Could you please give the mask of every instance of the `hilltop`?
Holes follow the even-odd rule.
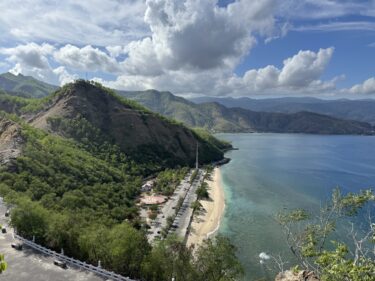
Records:
[[[66,138],[70,138],[89,146],[93,143],[100,145],[107,143],[116,146],[133,160],[143,164],[147,162],[150,170],[157,170],[167,167],[173,167],[179,165],[194,165],[196,146],[198,142],[200,153],[200,160],[201,164],[222,159],[223,155],[222,149],[230,146],[219,141],[214,142],[198,131],[194,131],[180,124],[152,112],[132,101],[120,97],[114,92],[99,85],[80,80],[66,85],[44,99],[28,99],[10,96],[6,94],[0,95],[0,108],[8,113],[15,113],[33,127]]]

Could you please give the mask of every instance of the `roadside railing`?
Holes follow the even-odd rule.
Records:
[[[104,269],[98,266],[95,266],[66,256],[44,247],[20,236],[14,233],[14,237],[21,241],[26,245],[44,254],[49,255],[67,263],[78,267],[82,269],[87,270],[105,278],[115,281],[136,281],[128,277],[125,277],[121,275]]]

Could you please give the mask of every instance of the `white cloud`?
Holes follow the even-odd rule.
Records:
[[[14,0],[2,0],[0,3],[0,28],[1,36],[0,41],[9,42],[9,38],[16,38],[16,40],[24,42],[31,41],[43,42],[44,41],[50,41],[62,44],[69,44],[85,45],[94,44],[98,46],[121,45],[149,34],[149,29],[142,19],[145,9],[145,5],[144,1],[127,0],[122,1],[112,0],[100,1],[102,0],[78,1],[74,0],[54,1],[36,0],[32,1]]]
[[[291,58],[284,60],[284,66],[279,76],[279,84],[284,86],[293,87],[299,88],[307,86],[320,77],[325,69],[331,58],[334,50],[333,48],[328,48],[326,49],[320,49],[319,52],[315,53],[311,51],[301,51],[297,54]]]
[[[104,52],[97,48],[93,48],[92,46],[88,45],[82,48],[79,48],[75,46],[68,44],[56,51],[54,55],[55,60],[61,64],[77,70],[87,71],[94,72],[99,70],[111,73],[116,73],[122,70],[119,64],[116,59],[110,56]]]
[[[73,74],[73,75],[68,72],[65,68],[66,67],[61,66],[52,70],[52,71],[57,77],[59,81],[59,85],[63,85],[70,82],[74,81],[74,80],[79,78],[78,76]]]
[[[106,46],[105,49],[107,50],[111,57],[116,58],[122,54],[126,53],[126,52],[123,46],[117,45],[113,45],[115,46]]]
[[[372,77],[360,84],[355,85],[349,89],[349,91],[351,94],[362,95],[366,95],[375,94],[375,77]]]
[[[33,43],[21,45],[11,48],[1,48],[0,53],[7,56],[6,60],[13,63],[13,67],[8,70],[17,76],[20,73],[32,76],[43,81],[54,84],[63,84],[74,79],[75,75],[69,74],[65,67],[61,66],[54,69],[50,64],[49,59],[55,51],[55,47],[49,44],[44,43],[40,45]]]
[[[167,90],[181,94],[220,95],[243,96],[251,95],[284,94],[310,94],[326,92],[335,90],[336,84],[336,79],[325,81],[320,80],[321,76],[330,60],[334,50],[332,47],[315,52],[311,51],[301,51],[295,55],[284,60],[283,68],[279,69],[271,64],[263,68],[248,70],[244,75],[240,77],[236,75],[230,70],[215,69],[194,71],[178,70],[167,70],[163,73],[157,76],[147,75],[121,75],[114,81],[97,80],[111,87],[119,89],[138,90],[143,90],[153,88],[161,90]]]
[[[375,9],[375,4],[373,0],[360,0],[362,1],[354,0],[286,0],[276,2],[279,10],[278,14],[282,16],[287,18],[304,19],[319,19],[336,18],[345,16],[350,15],[374,15]]]
[[[19,45],[13,48],[0,48],[0,54],[7,55],[7,60],[14,63],[19,63],[27,66],[41,69],[45,69],[49,68],[49,63],[47,57],[50,54],[54,51],[54,47],[52,45],[44,43],[45,44],[40,45],[33,43],[23,45]]]
[[[364,21],[358,21],[354,22],[332,22],[320,24],[301,26],[292,28],[292,30],[297,31],[321,31],[325,32],[344,31],[375,31],[375,24],[374,22]]]
[[[219,8],[214,0],[188,0],[184,2],[175,0],[146,0],[147,8],[144,20],[149,24],[153,36],[131,44],[127,66],[134,73],[143,74],[141,70],[148,63],[159,64],[161,68],[170,70],[189,69],[210,69],[218,67],[228,67],[233,68],[243,56],[247,54],[256,41],[251,33],[272,34],[274,22],[272,0],[261,1],[240,0],[228,5],[226,8]]]
[[[339,17],[353,13],[364,14],[364,2],[325,0],[287,0],[283,1],[269,0],[237,0],[223,7],[219,7],[216,0],[153,0],[137,1],[133,0],[79,1],[70,0],[51,3],[40,0],[22,2],[17,0],[10,5],[9,0],[0,1],[0,31],[2,35],[0,42],[8,42],[9,38],[17,38],[16,47],[0,48],[0,55],[4,56],[12,72],[32,75],[47,82],[62,84],[77,77],[71,73],[82,71],[114,74],[116,78],[112,81],[105,81],[102,77],[95,78],[113,88],[132,90],[154,88],[161,90],[169,90],[178,94],[223,95],[245,96],[250,95],[285,94],[289,95],[327,93],[336,93],[336,78],[329,80],[322,80],[322,76],[334,52],[333,48],[321,49],[317,51],[304,50],[284,60],[282,66],[268,65],[262,68],[250,69],[240,76],[235,74],[236,68],[261,39],[266,43],[286,35],[289,30],[339,30],[373,28],[373,24],[365,22],[328,22],[324,20],[333,16]],[[350,92],[371,92],[371,78],[369,82],[354,86]],[[300,20],[302,15],[310,17],[312,25],[293,27],[295,19]],[[31,40],[40,43],[18,43]],[[315,24],[314,19],[324,19],[319,23]],[[17,4],[20,9],[9,9]],[[366,14],[371,14],[371,7]]]

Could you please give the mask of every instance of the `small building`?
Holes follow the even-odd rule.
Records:
[[[141,190],[141,192],[150,192],[152,190],[154,183],[154,181],[152,180],[150,180],[148,181],[142,185]]]

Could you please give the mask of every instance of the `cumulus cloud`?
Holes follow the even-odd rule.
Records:
[[[10,71],[30,75],[50,83],[62,84],[76,78],[81,71],[95,73],[96,80],[116,89],[139,90],[154,88],[161,90],[169,90],[178,94],[221,95],[243,96],[250,95],[258,95],[336,93],[336,78],[327,81],[321,78],[334,52],[334,47],[317,50],[303,50],[284,60],[282,66],[269,65],[256,69],[249,69],[242,75],[236,74],[236,68],[251,52],[252,48],[262,39],[266,43],[286,35],[289,30],[297,28],[289,23],[289,19],[298,19],[310,6],[312,10],[311,19],[326,19],[325,9],[331,6],[330,12],[338,16],[347,15],[351,9],[357,13],[363,12],[363,1],[357,5],[354,1],[335,1],[287,0],[283,1],[267,0],[236,0],[221,8],[216,0],[152,0],[138,1],[130,0],[82,1],[78,3],[72,0],[60,1],[53,6],[42,0],[22,3],[17,0],[11,6],[8,0],[0,2],[0,9],[4,15],[0,19],[0,44],[12,36],[18,40],[15,47],[0,48],[0,56],[3,56]],[[373,85],[372,78],[345,91],[348,93],[372,93]],[[115,78],[111,81],[105,81],[103,72]],[[8,9],[13,5],[18,5],[20,9]],[[32,39],[38,43],[21,43]]]
[[[349,91],[350,93],[358,95],[366,95],[375,94],[375,77],[372,77],[360,84],[357,84],[350,88]]]
[[[135,74],[137,70],[142,70],[142,66],[150,62],[160,64],[159,68],[171,70],[187,69],[202,70],[220,67],[234,67],[243,56],[247,54],[256,41],[251,33],[272,34],[274,20],[272,12],[272,0],[262,1],[239,0],[223,8],[219,8],[215,0],[188,0],[184,1],[170,0],[146,0],[147,8],[145,15],[145,20],[152,32],[152,36],[137,42],[133,42],[129,47],[129,58],[126,64]],[[137,72],[142,75],[142,71]]]
[[[105,71],[111,73],[115,73],[121,70],[120,66],[117,61],[106,53],[97,48],[88,45],[82,48],[79,48],[75,46],[68,44],[58,50],[54,53],[54,57],[57,62],[64,65],[75,69],[94,72],[100,70]]]
[[[49,68],[49,63],[47,57],[47,55],[51,54],[55,49],[52,45],[44,43],[45,44],[40,45],[33,43],[28,43],[30,44],[21,45],[11,48],[0,48],[0,54],[7,55],[7,60],[11,62],[25,65],[29,67],[41,69],[45,69]]]
[[[52,56],[56,49],[54,46],[44,43],[43,44],[29,43],[30,44],[19,45],[12,48],[1,48],[0,53],[7,56],[6,60],[13,63],[13,67],[8,70],[17,76],[20,73],[32,76],[43,81],[55,84],[63,84],[71,81],[77,76],[69,74],[64,66],[60,66],[56,68],[51,67],[49,57]]]
[[[325,69],[331,58],[334,51],[333,47],[325,49],[320,49],[319,52],[315,53],[311,51],[301,51],[297,54],[291,58],[287,59],[283,61],[284,66],[279,76],[279,81],[280,85],[298,88],[308,86],[312,82],[320,77]]]
[[[242,76],[235,75],[231,70],[215,69],[194,71],[176,70],[168,70],[157,76],[148,75],[121,75],[114,81],[108,81],[100,80],[103,84],[119,89],[143,90],[153,88],[161,90],[169,90],[176,93],[191,95],[195,94],[208,95],[224,95],[239,96],[273,94],[298,94],[302,92],[306,94],[319,93],[335,90],[336,80],[324,81],[320,79],[334,51],[332,47],[315,52],[307,50],[298,52],[297,54],[284,60],[283,67],[280,69],[273,65],[269,65],[263,68],[249,70]]]

